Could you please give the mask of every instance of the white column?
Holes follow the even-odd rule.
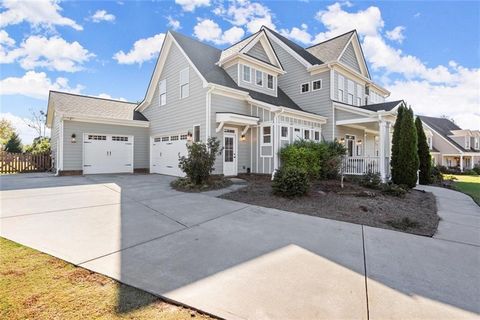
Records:
[[[460,155],[460,171],[463,172],[463,155]]]
[[[386,181],[386,149],[387,131],[387,122],[383,120],[379,120],[379,165],[380,173],[382,181]]]
[[[275,114],[273,119],[272,132],[273,152],[273,162],[272,179],[272,181],[275,174],[275,173],[279,166],[278,151],[279,150],[280,134],[278,128],[278,114]]]

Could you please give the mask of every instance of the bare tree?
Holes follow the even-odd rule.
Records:
[[[30,119],[26,120],[24,120],[25,122],[28,126],[36,131],[38,137],[44,137],[46,133],[46,113],[42,110],[34,111],[36,110],[30,109],[29,110],[31,114]]]

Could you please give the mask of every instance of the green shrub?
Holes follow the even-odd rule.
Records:
[[[305,171],[299,168],[291,167],[283,167],[276,171],[272,184],[273,193],[284,197],[291,197],[302,196],[306,194],[309,190],[310,186],[309,182],[308,175]]]
[[[324,149],[320,154],[321,167],[320,170],[320,177],[323,179],[333,179],[338,177],[340,170],[342,162],[342,158],[346,153],[346,149],[344,145],[335,140],[336,141],[330,142],[326,142],[322,143]]]
[[[431,182],[437,184],[439,184],[443,182],[443,177],[442,172],[440,166],[434,166],[436,167],[432,167],[431,172]]]
[[[381,185],[382,181],[379,173],[374,173],[370,171],[368,173],[364,174],[361,178],[359,182],[360,185],[371,189],[379,189]]]
[[[405,196],[407,192],[406,188],[408,188],[408,186],[403,187],[395,184],[393,183],[385,183],[381,185],[381,189],[383,194],[389,195],[397,197],[403,197]]]
[[[469,170],[465,170],[463,173],[463,175],[467,175],[478,176],[478,174],[475,170],[471,169]]]
[[[188,156],[183,156],[179,157],[179,167],[186,175],[191,182],[196,185],[202,185],[207,182],[213,170],[216,157],[221,153],[220,146],[220,142],[214,137],[208,139],[208,143],[197,142],[187,145]]]
[[[480,174],[480,164],[476,164],[472,170],[475,171],[479,176]]]

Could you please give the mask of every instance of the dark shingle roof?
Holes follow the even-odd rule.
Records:
[[[472,150],[465,149],[463,146],[459,144],[449,136],[452,135],[452,130],[462,130],[461,128],[450,120],[445,118],[441,118],[425,116],[418,116],[422,121],[450,142],[456,147],[461,150],[467,152],[471,152]]]
[[[299,55],[308,62],[313,65],[318,65],[323,64],[323,61],[316,57],[299,45],[283,36],[267,27],[263,26],[263,28],[264,28],[271,32],[276,37],[286,44],[289,47]]]
[[[399,100],[381,103],[359,106],[353,105],[338,101],[334,100],[334,102],[340,103],[348,106],[366,110],[375,112],[382,111],[390,111],[396,107],[399,103],[403,102],[403,100]]]
[[[216,48],[176,32],[170,31],[172,35],[185,52],[195,66],[203,76],[209,83],[217,84],[239,90],[248,92],[252,98],[263,102],[279,106],[282,106],[297,110],[303,111],[298,105],[279,88],[278,91],[277,97],[272,96],[244,88],[238,86],[233,79],[229,76],[225,70],[217,65],[216,64],[219,60],[222,53],[222,50]]]

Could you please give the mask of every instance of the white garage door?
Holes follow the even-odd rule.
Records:
[[[134,140],[133,136],[125,135],[97,134],[84,134],[84,145],[83,152],[84,156],[83,169],[84,174],[115,173],[133,173],[133,152]]]
[[[175,135],[155,137],[152,138],[151,155],[152,166],[151,167],[151,172],[161,174],[176,176],[186,176],[178,166],[180,156],[187,155],[187,147],[186,149],[187,138],[187,134],[178,134],[180,135]]]

